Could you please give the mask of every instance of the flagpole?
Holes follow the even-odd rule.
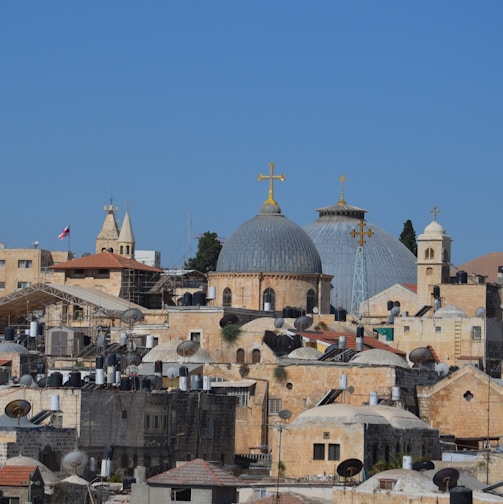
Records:
[[[69,231],[68,236],[68,257],[71,261],[70,253],[71,255],[71,229],[70,225],[71,223],[69,221],[68,227]]]

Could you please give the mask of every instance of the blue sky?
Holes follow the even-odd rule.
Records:
[[[349,204],[368,209],[367,220],[398,237],[406,220],[411,219],[418,235],[432,219],[432,206],[440,207],[439,221],[453,239],[452,260],[456,265],[492,251],[502,251],[500,224],[502,194],[503,128],[503,2],[497,1],[282,1],[170,1],[140,2],[111,0],[106,2],[2,2],[0,6],[0,160],[2,168],[2,213],[0,239],[10,248],[30,246],[36,239],[44,249],[65,250],[69,242],[56,239],[62,228],[71,223],[71,248],[78,254],[92,252],[105,215],[103,207],[112,197],[122,219],[127,201],[138,248],[161,250],[163,267],[177,266],[197,251],[197,240],[188,238],[211,230],[226,238],[242,223],[256,215],[267,196],[267,182],[257,182],[258,172],[267,173],[271,160],[287,180],[275,185],[275,197],[287,217],[302,226],[318,218],[315,209],[335,203],[340,198],[340,175],[346,175],[345,198]]]

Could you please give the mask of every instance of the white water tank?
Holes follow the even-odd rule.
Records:
[[[104,385],[105,383],[105,370],[103,369],[96,369],[95,373],[95,384],[98,385]]]
[[[56,394],[55,395],[51,395],[50,402],[50,410],[53,411],[59,411],[60,409],[60,396]]]
[[[134,477],[136,481],[136,483],[145,483],[146,479],[146,470],[145,466],[138,466],[134,468]]]
[[[31,322],[30,323],[30,337],[36,337],[38,334],[38,323],[37,321],[33,321]]]
[[[405,469],[412,470],[412,457],[407,455],[404,455],[402,461],[402,468]]]
[[[102,459],[101,466],[101,477],[110,477],[111,475],[111,460],[109,459]]]
[[[392,387],[392,401],[398,401],[400,400],[400,396],[401,390],[400,392],[400,387],[396,386]]]
[[[343,375],[345,374],[339,376],[339,389],[342,390],[346,390],[347,388],[347,375]]]
[[[212,389],[211,381],[211,377],[209,376],[203,376],[203,390],[208,391]]]
[[[126,346],[127,344],[127,333],[125,332],[121,332],[120,335],[120,345],[122,346]]]
[[[208,288],[208,292],[207,297],[208,300],[212,300],[216,299],[216,287],[214,286],[212,286]]]
[[[149,335],[146,336],[146,348],[148,348],[150,349],[154,347],[154,336],[149,334]]]
[[[378,393],[376,392],[370,392],[369,404],[373,406],[374,405],[378,405]]]

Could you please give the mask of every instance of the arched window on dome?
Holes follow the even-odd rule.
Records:
[[[317,307],[317,298],[316,293],[313,289],[309,289],[307,293],[306,304],[306,309],[307,313],[311,313],[313,312],[313,308]]]
[[[230,288],[226,287],[223,291],[223,295],[222,304],[224,307],[228,307],[232,306],[232,292]]]
[[[265,310],[266,308],[266,303],[268,303],[267,307],[269,311],[275,311],[275,293],[273,289],[269,288],[268,288],[264,290],[263,294],[262,305],[263,303],[262,309]]]
[[[260,363],[261,355],[261,353],[259,349],[253,349],[252,354],[252,362],[253,364],[258,363]]]
[[[239,363],[244,363],[245,361],[245,351],[241,348],[236,351],[236,362]]]
[[[425,250],[425,259],[434,259],[434,250],[430,247]]]

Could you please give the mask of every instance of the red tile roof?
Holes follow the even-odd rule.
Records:
[[[401,284],[408,289],[415,293],[417,293],[417,285],[415,284],[405,283]]]
[[[18,486],[25,487],[29,486],[31,476],[37,468],[37,466],[16,466],[4,465],[0,470],[0,486]]]
[[[356,350],[356,335],[352,333],[346,332],[313,331],[311,332],[304,332],[300,333],[302,337],[330,344],[334,344],[338,341],[340,336],[346,336],[346,348]],[[400,356],[406,356],[406,352],[400,350],[369,336],[364,336],[363,341],[364,345],[364,349],[380,349],[392,352]]]
[[[104,252],[102,253],[86,256],[69,261],[50,266],[51,269],[56,270],[85,269],[114,269],[118,270],[125,269],[131,269],[155,272],[162,272],[162,269],[156,268],[126,257],[116,254],[108,252]]]
[[[211,487],[220,487],[224,486],[231,487],[241,487],[246,485],[237,478],[228,472],[216,466],[201,459],[196,459],[182,465],[155,476],[148,479],[149,484],[169,486]]]

